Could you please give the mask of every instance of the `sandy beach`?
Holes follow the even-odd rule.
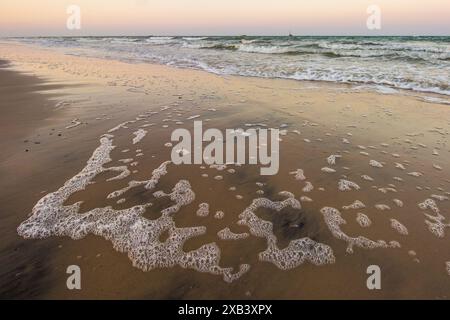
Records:
[[[404,90],[389,94],[348,84],[217,75],[203,71],[146,63],[128,62],[84,56],[41,47],[4,41],[0,45],[0,92],[1,96],[0,211],[0,298],[75,299],[372,299],[450,299],[450,254],[449,250],[450,216],[450,109],[448,96]],[[171,132],[178,127],[192,131],[195,120],[202,120],[204,128],[279,128],[281,133],[279,173],[272,176],[260,176],[258,165],[234,165],[220,166],[163,164],[171,160]],[[69,291],[66,287],[66,266],[79,264],[83,275],[83,291]],[[367,269],[368,265],[380,265],[383,277],[383,290],[366,290]],[[208,215],[197,212],[204,202],[209,205]],[[177,205],[174,214],[166,216],[160,212]],[[153,188],[145,187],[153,176],[156,182]],[[156,262],[152,254],[163,259]]]

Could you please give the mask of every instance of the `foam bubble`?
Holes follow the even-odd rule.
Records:
[[[258,198],[253,200],[252,204],[243,211],[239,216],[240,220],[237,224],[248,226],[252,235],[258,237],[265,238],[268,246],[267,249],[259,254],[259,260],[264,261],[271,262],[279,268],[285,270],[294,268],[308,261],[316,265],[320,265],[334,263],[335,259],[331,247],[314,241],[309,238],[305,238],[292,240],[286,248],[280,250],[277,245],[277,239],[273,232],[273,225],[270,221],[266,221],[258,217],[254,212],[259,208],[267,208],[279,212],[284,208],[290,206],[295,209],[301,209],[300,202],[294,198],[292,193],[288,192],[283,192],[280,194],[288,197],[282,201],[274,202],[266,198]]]
[[[440,195],[432,194],[430,197],[435,199],[441,201],[449,200],[449,197],[448,196]]]
[[[423,174],[419,172],[410,172],[407,174],[414,177],[418,177],[423,176]]]
[[[287,247],[281,250],[275,247],[270,247],[259,255],[261,261],[271,262],[279,268],[283,270],[288,270],[297,267],[307,261],[318,266],[326,264],[331,264],[335,262],[335,258],[331,247],[324,244],[318,243],[309,238],[302,238],[291,241]]]
[[[209,215],[209,204],[207,203],[202,203],[198,205],[200,206],[199,207],[197,211],[196,210],[196,215],[201,217],[205,217]]]
[[[313,184],[311,182],[307,181],[306,180],[305,185],[302,190],[302,191],[306,193],[311,192],[314,188]]]
[[[336,171],[337,170],[328,167],[325,167],[321,168],[321,171],[327,173],[335,173]]]
[[[341,207],[345,210],[354,209],[361,209],[366,207],[364,203],[359,200],[355,200],[353,203],[347,206],[345,206]]]
[[[378,168],[382,168],[383,166],[384,165],[379,162],[375,160],[370,160],[369,163],[370,166]]]
[[[383,188],[378,188],[378,192],[379,191],[386,194],[386,193],[391,192],[397,193],[396,192],[398,191],[394,188],[390,187],[381,187]]]
[[[365,156],[369,156],[370,154],[364,151],[361,151],[360,154]]]
[[[295,175],[295,179],[298,180],[302,180],[300,181],[306,180],[306,178],[304,174],[304,171],[302,169],[298,169],[295,171],[293,171],[288,174]]]
[[[388,205],[384,204],[376,204],[374,207],[378,210],[382,211],[391,210],[391,209]]]
[[[306,196],[301,196],[300,201],[305,202],[311,202],[314,201],[310,198]]]
[[[214,216],[215,219],[223,219],[223,218],[225,214],[223,211],[216,211],[215,215]]]
[[[359,225],[364,228],[369,227],[372,223],[369,217],[363,213],[359,212],[357,215],[356,220]]]
[[[56,191],[48,194],[38,201],[32,210],[30,217],[19,226],[17,230],[19,235],[25,238],[33,238],[38,239],[53,236],[67,236],[73,239],[80,239],[89,234],[98,235],[112,242],[114,248],[118,251],[127,253],[134,266],[146,271],[158,268],[167,268],[177,265],[199,271],[223,276],[224,281],[231,282],[237,279],[250,269],[250,265],[242,264],[235,274],[232,268],[223,268],[219,266],[220,254],[220,248],[214,243],[206,244],[195,250],[187,252],[182,250],[184,244],[187,239],[206,233],[206,227],[197,227],[177,228],[170,214],[177,212],[180,208],[192,202],[195,197],[188,181],[180,180],[175,186],[170,194],[161,193],[160,196],[168,196],[176,204],[160,212],[163,214],[157,219],[150,220],[143,217],[144,212],[151,204],[147,203],[122,210],[115,210],[110,207],[96,208],[84,213],[80,213],[80,202],[67,206],[63,204],[74,193],[82,190],[100,173],[105,171],[104,165],[111,161],[110,153],[114,148],[111,137],[101,137],[100,145],[94,152],[83,169]],[[161,174],[166,170],[164,164],[159,168],[154,170],[153,175],[147,185],[154,187]],[[160,235],[168,231],[168,239],[162,243],[159,239]]]
[[[419,208],[423,210],[431,209],[433,212],[437,214],[441,212],[440,211],[436,203],[433,199],[427,199],[420,203],[418,204]]]
[[[145,188],[148,190],[152,190],[163,176],[167,174],[167,166],[173,162],[170,161],[165,161],[157,168],[152,171],[152,175],[150,179],[146,181],[142,181],[145,182]]]
[[[137,131],[133,132],[134,137],[135,136],[132,141],[133,144],[136,144],[140,142],[146,135],[148,131],[147,131],[143,129],[138,129]]]
[[[323,214],[325,222],[333,235],[336,238],[347,242],[347,253],[353,253],[353,247],[355,246],[366,249],[383,248],[396,248],[401,247],[399,243],[395,241],[391,241],[387,243],[383,240],[374,241],[362,236],[355,237],[351,237],[346,234],[341,230],[340,226],[347,223],[342,217],[341,214],[337,209],[330,207],[325,207],[321,209],[321,213]]]
[[[112,192],[106,197],[109,199],[118,197],[122,195],[129,190],[135,187],[139,186],[144,185],[147,190],[153,190],[156,185],[159,181],[161,177],[167,174],[167,166],[172,162],[170,161],[164,161],[157,169],[153,170],[151,178],[148,180],[140,181],[136,181],[134,180],[129,182],[127,186],[121,189]]]
[[[125,159],[119,159],[118,161],[122,163],[127,164],[133,162],[134,159],[132,158],[129,158]]]
[[[249,234],[247,233],[236,233],[232,232],[227,226],[227,228],[220,230],[217,234],[220,239],[225,240],[237,240],[244,239],[249,237]]]
[[[391,227],[399,233],[399,234],[404,235],[408,235],[408,229],[402,224],[397,220],[395,219],[390,219],[391,225]]]
[[[330,165],[334,165],[336,164],[336,160],[337,158],[341,158],[343,156],[339,155],[330,155],[327,159],[328,164]]]
[[[227,167],[227,165],[225,164],[213,164],[209,166],[210,168],[215,169],[219,171],[222,171],[226,169]]]
[[[108,133],[111,133],[123,128],[127,128],[126,125],[132,123],[136,122],[134,121],[136,120],[129,120],[131,121],[126,121],[109,130]]]
[[[105,181],[110,181],[119,180],[123,179],[129,176],[131,173],[128,168],[127,166],[116,166],[118,167],[114,167],[104,168],[103,171],[115,171],[120,172],[120,174],[114,177],[108,179]]]
[[[161,191],[159,197],[169,197],[175,204],[161,211],[162,215],[170,215],[175,213],[179,211],[181,207],[189,204],[193,202],[195,198],[195,193],[193,192],[189,183],[187,180],[181,180],[177,182],[171,193],[167,194]]]
[[[403,207],[404,204],[402,203],[404,202],[398,199],[393,199],[393,202],[399,207]]]
[[[445,228],[450,228],[450,223],[444,223],[445,217],[440,214],[440,210],[436,203],[433,199],[427,199],[423,202],[418,204],[419,208],[423,210],[429,210],[433,211],[434,215],[425,214],[426,218],[425,223],[427,224],[429,231],[439,238],[443,238],[445,235]]]
[[[338,183],[338,187],[339,191],[351,191],[352,189],[356,190],[360,190],[360,186],[355,183],[351,181],[343,179],[340,179]]]

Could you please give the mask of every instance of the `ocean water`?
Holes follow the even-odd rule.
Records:
[[[381,86],[387,88],[404,89],[450,95],[450,37],[302,37],[298,36],[284,37],[243,36],[237,37],[174,37],[151,36],[147,37],[65,37],[21,38],[15,39],[23,42],[64,49],[67,53],[130,61],[156,63],[179,67],[199,69],[223,75],[238,75],[260,77],[347,83]]]

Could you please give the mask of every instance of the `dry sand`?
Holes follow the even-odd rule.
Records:
[[[145,64],[136,64],[67,55],[49,50],[11,44],[0,44],[0,57],[12,63],[0,71],[2,152],[0,158],[0,231],[2,235],[0,259],[0,296],[10,298],[157,298],[165,299],[262,298],[278,299],[333,298],[379,299],[384,298],[450,298],[450,276],[445,268],[449,260],[449,224],[450,158],[449,134],[450,126],[450,109],[448,105],[426,102],[423,95],[410,92],[389,95],[360,90],[344,85],[236,77],[221,77],[203,72]],[[113,132],[112,162],[105,166],[127,166],[131,174],[122,180],[106,181],[118,173],[100,173],[86,189],[70,196],[65,205],[82,201],[80,213],[109,205],[118,210],[149,202],[154,203],[143,215],[146,219],[156,220],[171,202],[153,197],[153,192],[159,190],[169,192],[180,179],[189,180],[196,199],[172,216],[177,227],[206,226],[206,233],[188,240],[183,246],[184,252],[197,249],[205,244],[215,242],[221,250],[220,266],[238,269],[241,264],[250,264],[250,270],[231,283],[225,282],[221,276],[178,267],[160,268],[145,272],[133,266],[127,254],[115,251],[110,241],[91,234],[78,241],[65,237],[25,240],[16,233],[18,225],[27,219],[36,203],[45,195],[55,191],[84,168],[86,162],[98,146],[101,135],[127,120],[137,120]],[[108,194],[127,185],[130,180],[149,180],[151,172],[170,157],[171,148],[165,146],[173,129],[180,127],[191,129],[196,114],[206,128],[247,128],[246,124],[262,123],[270,127],[287,130],[280,143],[280,172],[274,176],[260,176],[258,166],[230,166],[236,173],[197,166],[171,166],[154,191],[137,187],[124,194],[125,202],[117,203],[118,198],[107,199]],[[307,237],[332,249],[336,261],[318,266],[307,261],[289,270],[282,270],[273,263],[260,261],[257,255],[267,248],[266,239],[253,235],[237,240],[223,240],[216,233],[228,227],[233,233],[250,233],[248,226],[238,225],[239,216],[255,198],[264,197],[276,201],[285,199],[280,191],[290,191],[303,206],[300,210],[288,207],[280,211],[257,209],[257,216],[272,223],[278,246],[281,250],[297,239]],[[423,210],[417,205],[433,195],[440,210],[443,235],[431,233],[425,221],[439,216],[430,209]],[[82,291],[74,292],[66,289],[66,266],[78,264],[82,270]],[[382,269],[382,291],[369,291],[366,286],[366,268],[374,263]],[[352,253],[346,248],[358,236],[385,240],[388,248],[364,249],[355,244]],[[347,223],[336,229],[323,211],[324,207],[337,208]],[[356,183],[360,190],[338,191],[338,182],[342,179]],[[132,143],[133,133],[140,129],[149,131],[137,145]],[[357,221],[358,213],[364,213],[371,221],[370,227],[361,227]],[[210,213],[206,218],[196,214],[200,203],[208,203]],[[306,179],[297,181],[292,173],[302,168]],[[358,199],[365,208],[342,208],[353,204]],[[223,219],[213,218],[217,210],[225,212]],[[309,192],[304,187],[308,180],[315,188]],[[326,160],[331,155],[339,155],[332,164]],[[161,234],[160,240],[165,241],[168,234]],[[220,174],[222,180],[213,179]]]

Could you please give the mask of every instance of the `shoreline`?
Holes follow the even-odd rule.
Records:
[[[429,91],[422,91],[410,88],[399,88],[387,85],[383,85],[374,83],[354,82],[346,82],[323,80],[304,80],[291,78],[275,77],[266,77],[235,74],[223,74],[198,68],[185,67],[144,61],[137,59],[123,59],[104,57],[103,58],[86,55],[77,56],[63,51],[63,48],[51,47],[47,47],[35,44],[28,44],[15,41],[0,42],[0,45],[16,45],[20,47],[27,47],[31,49],[37,49],[45,51],[51,51],[68,56],[78,57],[82,58],[103,60],[127,64],[160,67],[171,69],[198,72],[202,72],[226,79],[228,78],[266,80],[270,81],[275,80],[286,81],[299,84],[304,87],[318,85],[318,87],[331,88],[335,87],[338,90],[349,90],[355,92],[365,92],[390,95],[401,95],[414,97],[423,101],[437,104],[450,105],[450,96],[440,93]]]
[[[448,287],[443,262],[450,259],[441,255],[438,260],[427,246],[433,246],[437,252],[445,252],[446,245],[428,231],[417,203],[434,193],[446,194],[450,187],[448,161],[450,154],[448,142],[450,112],[447,106],[420,101],[408,95],[384,95],[371,92],[354,92],[332,85],[313,86],[293,80],[247,78],[238,76],[220,77],[202,71],[186,70],[157,65],[139,65],[99,59],[67,56],[47,50],[7,48],[0,44],[0,54],[20,61],[18,69],[39,75],[49,83],[62,85],[47,92],[58,95],[51,100],[58,112],[49,114],[50,124],[39,122],[29,135],[33,138],[38,134],[48,136],[53,127],[66,139],[42,141],[30,154],[34,158],[26,160],[18,154],[9,170],[15,175],[21,171],[22,181],[17,178],[6,188],[9,193],[0,202],[2,213],[7,211],[15,217],[5,225],[8,243],[23,242],[29,249],[43,242],[53,249],[47,264],[52,267],[52,283],[46,283],[41,298],[107,298],[134,297],[196,299],[226,298],[402,298],[409,295],[418,298],[444,297]],[[192,128],[190,117],[197,115],[210,127],[233,128],[261,122],[276,128],[287,123],[287,135],[281,137],[282,164],[279,175],[262,179],[250,167],[236,168],[237,174],[230,174],[210,168],[171,168],[167,177],[161,181],[163,191],[169,191],[180,178],[188,178],[196,194],[196,201],[178,213],[175,219],[178,227],[205,225],[212,232],[186,243],[184,250],[193,250],[205,243],[216,241],[222,248],[221,263],[236,268],[243,262],[252,264],[251,270],[232,284],[225,284],[220,277],[176,267],[143,272],[133,267],[125,254],[114,251],[109,241],[90,235],[81,240],[53,237],[43,240],[23,240],[13,233],[42,195],[56,190],[83,168],[96,147],[100,136],[120,123],[157,112],[113,133],[119,147],[112,152],[113,163],[120,164],[120,158],[137,157],[127,149],[142,148],[145,155],[136,167],[135,179],[143,179],[170,155],[170,149],[163,145],[170,140],[170,131],[178,126]],[[302,201],[301,213],[288,209],[281,217],[265,211],[261,216],[273,223],[280,246],[284,248],[291,240],[306,236],[333,247],[336,264],[321,266],[305,263],[285,272],[271,264],[259,262],[256,254],[265,248],[264,240],[253,236],[241,243],[217,240],[216,233],[228,225],[234,231],[248,232],[245,227],[236,225],[237,216],[257,195],[259,189],[270,199],[281,200],[277,192],[288,190],[298,199],[303,195],[312,198],[313,202]],[[346,233],[399,241],[402,249],[355,249],[353,254],[346,253],[347,242],[335,238],[324,222],[320,209],[325,206],[338,207],[348,223],[343,229]],[[120,209],[149,200],[152,195],[142,190],[129,193],[124,205],[105,199],[107,194],[124,185],[122,181],[107,184],[108,174],[96,178],[95,184],[74,195],[68,202],[83,201],[82,212],[107,205]],[[376,293],[363,291],[366,273],[363,267],[369,261],[378,263],[390,271],[387,291]],[[83,291],[75,294],[65,290],[65,264],[81,264],[87,285]],[[362,230],[355,222],[353,213],[341,209],[356,199],[363,201],[375,226]],[[224,220],[196,217],[195,210],[204,201],[210,202],[211,210],[225,210]],[[365,191],[344,193],[336,191],[336,179],[343,176],[358,183]],[[302,192],[303,184],[288,173],[303,168],[315,188],[312,192]],[[339,172],[329,175],[320,172],[330,154],[343,155],[334,168]],[[407,225],[410,236],[399,235],[389,227],[389,218],[395,218]],[[131,132],[142,126],[150,133],[136,147],[130,144]],[[392,211],[379,212],[372,206],[379,202],[391,205]],[[153,200],[156,208],[145,214],[152,218],[165,205]],[[371,158],[385,163],[384,169],[368,167]],[[378,191],[372,187],[387,188],[389,184],[395,184],[396,193]],[[392,202],[393,197],[402,197],[406,206],[396,208]],[[362,181],[359,175],[369,173],[377,182]],[[392,165],[399,161],[409,169],[404,173]],[[448,200],[438,203],[443,213],[448,212]],[[408,176],[414,169],[423,172],[423,178]],[[404,275],[405,264],[409,278],[420,279],[411,284]],[[423,268],[436,273],[423,278]],[[114,284],[107,280],[115,276],[123,281]],[[393,175],[402,176],[403,182],[392,180]],[[433,148],[439,148],[439,156],[432,156]],[[346,279],[355,279],[355,284],[349,287]],[[79,119],[82,124],[72,127],[74,119]],[[229,186],[236,186],[238,191],[229,193]],[[439,171],[431,167],[433,163],[443,168]],[[407,253],[415,249],[417,256],[412,257]],[[202,172],[208,172],[209,178],[200,177]],[[235,198],[236,194],[243,195],[242,201]],[[26,185],[28,196],[21,194]],[[212,179],[220,174],[224,180]],[[268,279],[268,283],[261,283],[260,278]],[[360,152],[371,153],[369,158]]]

